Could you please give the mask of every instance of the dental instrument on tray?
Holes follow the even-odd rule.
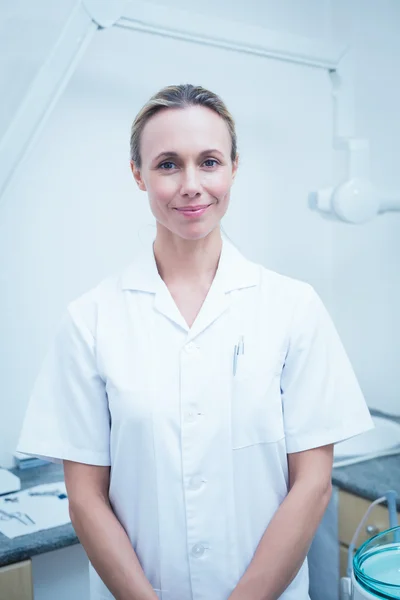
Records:
[[[24,525],[35,524],[35,522],[25,513],[18,512],[10,513],[1,509],[0,510],[0,520],[3,520],[7,521],[13,519],[15,519],[19,521]]]
[[[55,496],[59,498],[60,499],[66,499],[68,496],[64,493],[57,489],[57,490],[46,491],[38,492],[29,492],[29,496]]]

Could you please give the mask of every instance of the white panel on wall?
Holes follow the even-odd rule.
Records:
[[[0,273],[2,288],[8,292],[0,297],[0,375],[2,379],[1,411],[8,418],[0,437],[0,464],[10,462],[30,391],[57,323],[68,302],[131,260],[143,237],[154,230],[146,196],[135,187],[129,168],[129,136],[131,121],[146,100],[162,86],[173,83],[198,83],[219,93],[227,103],[237,122],[241,168],[235,183],[230,210],[224,224],[227,234],[248,256],[284,273],[304,279],[315,285],[329,306],[330,300],[332,250],[331,245],[332,223],[323,220],[307,208],[307,191],[329,184],[331,175],[331,92],[328,74],[322,70],[116,29],[98,32],[36,144],[4,198],[0,211]]]

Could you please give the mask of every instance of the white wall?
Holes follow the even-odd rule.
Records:
[[[329,78],[323,71],[176,42],[114,29],[98,33],[38,141],[0,205],[0,276],[4,292],[0,300],[0,374],[2,382],[0,437],[0,464],[10,464],[29,393],[48,344],[66,304],[105,276],[130,261],[142,238],[150,233],[152,220],[145,197],[134,188],[128,168],[129,123],[150,94],[163,85],[177,81],[199,82],[222,94],[236,117],[242,162],[225,228],[232,239],[251,257],[279,271],[308,280],[317,288],[334,316],[370,404],[393,410],[397,403],[393,367],[388,368],[388,360],[399,349],[392,328],[400,281],[394,258],[399,241],[394,238],[399,215],[386,216],[369,225],[356,228],[326,221],[307,208],[307,191],[332,183],[332,102]],[[388,103],[393,91],[374,84],[385,76],[380,73],[371,78],[361,53],[373,31],[377,3],[365,2],[363,25],[357,18],[361,7],[338,4],[331,16],[330,3],[313,0],[257,3],[253,0],[253,11],[236,2],[230,7],[232,16],[293,33],[315,36],[329,33],[331,24],[334,34],[350,37],[358,55],[357,94],[378,94],[372,107],[358,96],[357,128],[373,142],[374,178],[382,185],[400,189],[395,170],[384,157],[389,139],[391,154],[400,152],[400,141],[391,141],[396,102]],[[371,60],[390,59],[395,43],[393,21],[399,14],[399,4],[394,0],[384,3],[387,14],[379,20],[381,42],[380,59],[369,49]],[[195,8],[208,13],[221,4],[203,3]],[[359,27],[352,31],[352,17]]]
[[[334,269],[332,273],[333,295],[332,312],[353,363],[370,406],[400,415],[399,374],[400,365],[400,213],[388,213],[363,226],[337,225],[334,235]],[[371,144],[371,177],[374,184],[385,193],[400,196],[400,120],[399,116],[400,96],[399,66],[400,58],[400,3],[396,0],[359,0],[351,2],[352,10],[346,0],[334,1],[333,26],[335,36],[352,44],[355,67],[356,116],[355,135],[369,139]]]

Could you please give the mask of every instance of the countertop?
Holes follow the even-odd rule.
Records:
[[[398,493],[397,505],[400,513],[400,454],[395,456],[378,458],[366,462],[344,467],[334,468],[332,480],[335,486],[364,498],[372,501],[384,494],[387,490],[392,489]],[[11,539],[10,539],[0,533],[0,567],[27,559],[33,556],[79,543],[71,523],[62,526]],[[63,466],[58,464],[51,464],[43,466],[24,470],[11,469],[21,480],[22,490],[39,484],[56,482],[63,480]],[[400,419],[395,420],[400,423]]]
[[[344,467],[333,468],[332,481],[334,485],[340,488],[359,496],[372,501],[380,497],[388,490],[393,490],[397,492],[397,508],[400,513],[400,454],[391,456],[383,457]],[[370,413],[374,416],[389,418],[400,425],[400,417],[385,414],[377,410],[371,409]]]
[[[400,513],[400,455],[389,456],[373,459],[365,462],[343,467],[333,468],[332,480],[333,484],[339,488],[364,498],[372,501],[380,497],[389,490],[393,490],[397,492],[397,508]]]
[[[71,523],[58,527],[29,534],[11,539],[0,533],[0,567],[10,564],[28,559],[36,555],[73,545],[79,543]],[[24,470],[16,469],[10,470],[19,477],[21,481],[21,489],[26,489],[41,484],[57,482],[64,479],[63,468],[61,464],[51,464]]]

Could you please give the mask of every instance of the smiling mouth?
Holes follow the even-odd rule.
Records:
[[[191,206],[183,207],[176,207],[175,210],[186,219],[194,219],[202,216],[213,203],[206,205]]]
[[[203,211],[212,205],[210,204],[206,205],[193,206],[181,207],[177,207],[176,210],[178,210],[180,212],[191,212],[196,213],[194,212],[199,212]]]

